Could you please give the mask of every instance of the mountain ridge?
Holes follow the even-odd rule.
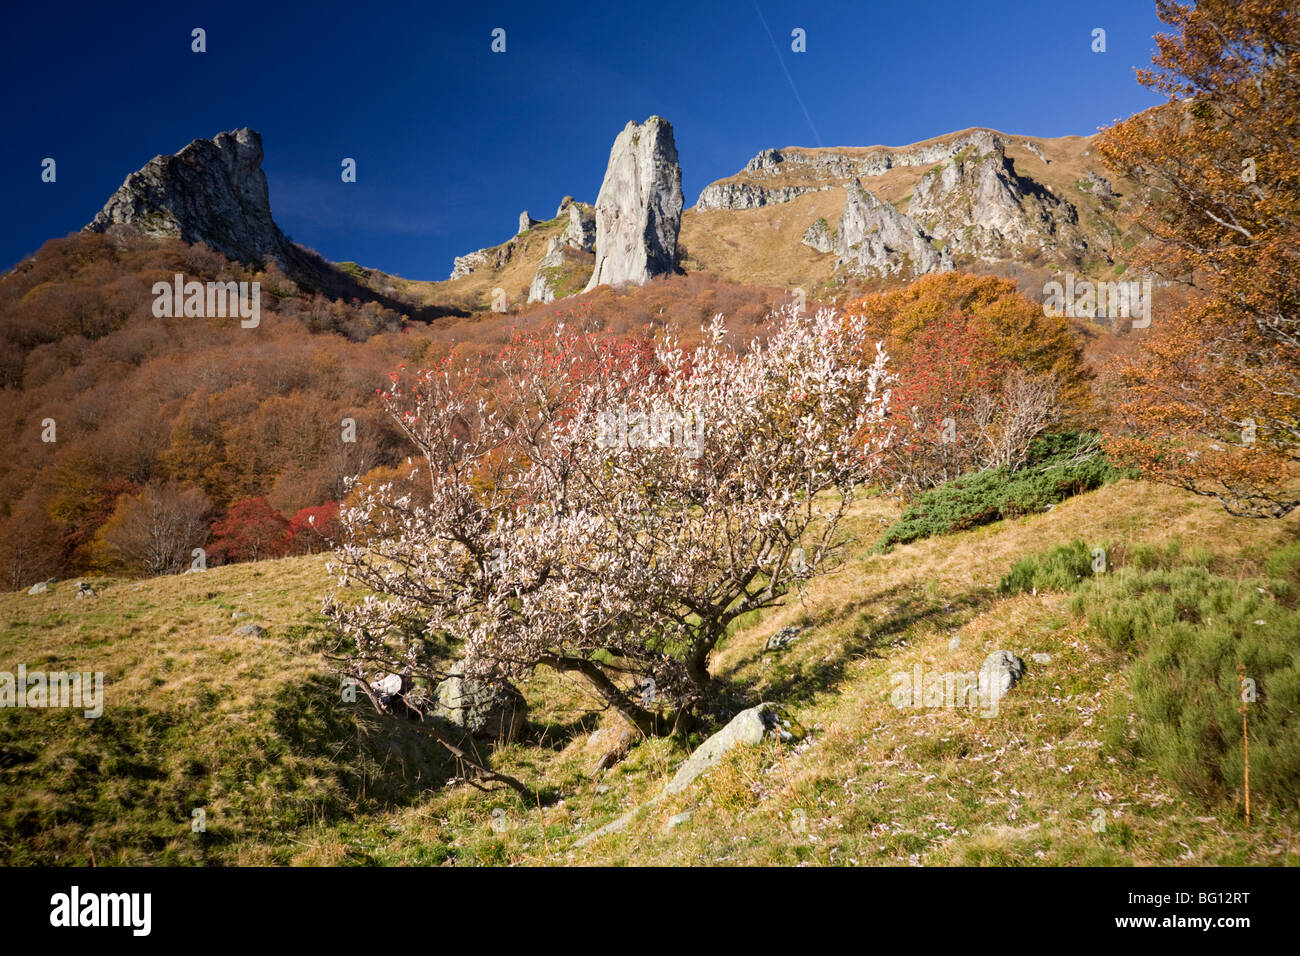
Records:
[[[1123,272],[1132,237],[1129,209],[1136,195],[1128,183],[1112,183],[1092,150],[1093,136],[1036,137],[976,126],[900,145],[763,148],[732,175],[705,185],[695,204],[674,215],[670,250],[652,229],[639,238],[656,268],[612,280],[642,282],[666,268],[707,272],[741,284],[795,287],[825,297],[847,282],[900,282],[935,270]],[[245,127],[191,142],[171,156],[159,155],[128,177],[84,230],[105,232],[122,225],[155,236],[205,243],[235,261],[277,264],[298,281],[329,294],[374,300],[412,315],[418,310],[468,312],[512,310],[534,302],[553,302],[588,292],[599,259],[596,206],[566,198],[551,221],[523,220],[504,242],[458,256],[446,280],[403,280],[382,271],[320,261],[285,237],[271,214],[260,133]],[[666,190],[680,173],[675,147],[657,158],[639,160]],[[674,208],[673,198],[653,191],[635,200],[644,207]],[[611,151],[607,180],[617,160],[618,149]],[[664,126],[671,147],[671,124],[652,116]]]

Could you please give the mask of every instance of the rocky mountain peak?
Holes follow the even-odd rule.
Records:
[[[979,263],[1047,262],[1076,269],[1093,260],[1109,266],[1115,252],[1114,237],[1123,231],[1121,201],[1107,180],[1090,167],[1087,137],[1038,140],[1009,136],[987,128],[971,128],[907,146],[835,147],[763,149],[737,173],[704,187],[687,223],[691,235],[741,229],[740,222],[777,224],[795,219],[805,245],[820,254],[835,253],[834,271],[871,278],[904,277]],[[829,210],[827,192],[844,196],[838,224]],[[750,213],[767,207],[789,205],[789,212]],[[698,214],[717,225],[702,228],[694,217]],[[747,213],[742,219],[714,213]]]
[[[272,219],[266,178],[261,166],[263,155],[261,134],[246,127],[207,139],[196,139],[172,156],[158,156],[129,176],[84,230],[101,233],[118,224],[132,227],[151,237],[177,238],[190,243],[202,242],[229,258],[260,265],[273,260],[283,265],[289,258],[289,243]]]

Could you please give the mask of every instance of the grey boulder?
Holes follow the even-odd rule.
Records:
[[[464,667],[462,661],[452,666],[448,677],[437,685],[434,696],[433,716],[472,736],[509,741],[518,736],[526,721],[527,708],[524,699],[517,689],[505,681],[492,682],[464,676]]]
[[[801,631],[801,628],[794,626],[789,626],[781,629],[769,637],[765,645],[765,652],[773,651],[781,649],[793,643]]]
[[[744,711],[737,715],[721,730],[709,738],[689,756],[663,790],[663,796],[682,792],[696,779],[723,759],[727,753],[739,746],[757,746],[770,734],[785,742],[791,742],[803,736],[803,730],[784,708],[770,703],[765,703]]]
[[[996,650],[988,655],[980,669],[978,680],[981,700],[989,700],[992,695],[1000,699],[1021,680],[1025,669],[1024,663],[1017,655],[1005,650]]]

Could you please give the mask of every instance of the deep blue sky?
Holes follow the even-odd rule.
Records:
[[[4,11],[0,66],[8,106],[0,169],[4,224],[0,268],[8,268],[51,238],[84,226],[128,175],[157,154],[175,152],[191,140],[246,125],[262,132],[273,214],[285,233],[334,260],[352,260],[412,278],[446,279],[454,256],[512,236],[521,210],[549,219],[565,193],[594,203],[613,139],[626,122],[659,113],[674,124],[688,206],[708,182],[735,173],[759,149],[792,145],[900,145],[974,125],[1039,136],[1085,134],[1158,102],[1134,80],[1133,66],[1148,66],[1159,24],[1148,0],[755,0],[445,4],[313,3],[294,6],[273,2],[243,3],[32,4]],[[340,182],[342,157],[358,160],[358,183]],[[208,52],[190,52],[190,30],[206,28]],[[57,184],[41,183],[41,160],[57,159]],[[505,54],[489,51],[494,27],[507,30]],[[1107,53],[1090,51],[1094,27],[1106,29]],[[791,29],[807,33],[807,53],[791,52]]]

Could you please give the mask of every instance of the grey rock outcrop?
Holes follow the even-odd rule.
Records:
[[[1014,256],[1026,248],[1080,252],[1086,247],[1077,231],[1077,209],[1035,182],[1019,177],[1005,154],[1005,140],[994,134],[981,130],[967,148],[920,178],[908,208],[909,215],[932,235],[946,241],[951,251],[990,261]]]
[[[596,240],[596,224],[594,210],[572,201],[568,207],[569,222],[561,236],[561,241],[570,247],[587,252],[594,252]]]
[[[769,637],[764,648],[765,652],[780,650],[793,643],[801,632],[801,628],[794,626],[790,626],[781,629]]]
[[[51,578],[42,582],[38,582],[30,587],[27,592],[30,595],[45,593],[51,589],[57,582],[57,578]]]
[[[547,250],[540,262],[531,284],[528,299],[528,303],[550,303],[556,298],[555,280],[556,271],[564,267],[565,261],[559,237],[553,237],[549,240]]]
[[[777,705],[765,703],[741,712],[723,728],[700,745],[681,766],[663,790],[664,796],[682,792],[696,779],[719,762],[729,752],[740,745],[757,746],[771,733],[784,742],[791,742],[803,737],[804,731],[785,709]]]
[[[517,237],[513,237],[501,245],[483,249],[455,258],[450,279],[456,279],[483,268],[500,269],[511,261],[520,248]]]
[[[1099,254],[1108,259],[1105,238],[1095,243],[1090,238],[1099,228],[1091,217],[1120,206],[1108,182],[1094,173],[1077,183],[1088,197],[1076,207],[1064,193],[1055,191],[1045,178],[1049,162],[1044,143],[979,128],[904,147],[767,149],[752,158],[739,173],[704,187],[694,211],[741,210],[788,202],[821,190],[843,188],[850,192],[840,233],[830,225],[811,224],[802,243],[821,252],[837,251],[837,269],[867,277],[918,275],[948,268],[948,259],[959,263],[1045,261],[1078,265]],[[893,209],[878,209],[881,195],[899,196],[907,188],[911,193]],[[857,191],[865,186],[875,195],[864,200]],[[1012,145],[1016,161],[1006,155]],[[1062,143],[1067,153],[1076,146]]]
[[[488,264],[491,258],[490,250],[482,249],[454,258],[453,269],[449,277],[452,280],[468,275]]]
[[[831,185],[809,186],[784,186],[764,187],[748,182],[721,182],[709,185],[701,193],[695,207],[696,211],[706,211],[718,209],[744,210],[788,202],[804,194],[831,189]]]
[[[602,285],[644,282],[653,277],[674,272],[677,267],[677,243],[682,207],[681,172],[671,124],[661,117],[652,116],[642,125],[630,121],[614,142],[606,172],[596,203],[596,266],[584,292]]]
[[[526,209],[520,213],[518,224],[517,235],[525,232],[540,222],[532,218]]]
[[[942,142],[921,144],[907,147],[848,151],[835,149],[766,149],[750,160],[734,182],[717,182],[705,187],[696,206],[697,211],[726,208],[741,209],[790,201],[806,193],[832,188],[836,185],[848,185],[861,178],[880,176],[894,168],[932,165],[949,159],[988,140],[994,133],[978,129]],[[801,178],[820,180],[818,184],[764,184],[787,174],[797,175]]]
[[[835,250],[836,236],[824,218],[819,218],[806,230],[802,239],[803,244],[807,245],[819,252],[826,253]]]
[[[505,682],[490,682],[464,676],[463,663],[458,662],[451,669],[448,677],[439,683],[435,689],[432,715],[469,735],[499,740],[513,740],[522,729],[526,721],[526,703],[521,694],[511,685]]]
[[[590,218],[584,219],[582,209],[575,205],[570,207],[572,215],[569,227],[560,235],[549,238],[546,251],[539,263],[530,286],[528,303],[547,303],[576,294],[590,276],[594,258],[589,245],[584,249],[585,231],[589,226],[594,233],[594,225]]]
[[[655,797],[576,841],[575,847],[580,848],[604,836],[621,831],[642,812],[671,796],[684,791],[699,777],[718,763],[731,751],[739,746],[756,746],[771,734],[783,742],[794,742],[805,736],[805,731],[793,717],[780,705],[765,703],[739,713],[722,729],[703,742],[683,763],[673,777]]]
[[[284,266],[289,260],[289,242],[272,220],[266,176],[262,170],[263,148],[260,134],[246,127],[208,139],[196,139],[174,155],[156,157],[138,171],[131,174],[84,230],[101,233],[117,225],[132,226],[151,238],[178,238],[189,243],[202,242],[231,259],[263,265],[272,260]]]
[[[1045,164],[1050,165],[1050,160],[1048,159],[1039,145],[1029,140],[1024,140],[1019,145],[1034,155]]]
[[[1086,182],[1088,192],[1100,199],[1105,200],[1114,198],[1114,192],[1110,181],[1093,170],[1089,170]]]
[[[837,266],[859,275],[881,277],[902,273],[908,277],[919,276],[930,272],[951,270],[953,266],[950,255],[925,232],[911,216],[901,213],[890,203],[880,200],[867,190],[856,184],[850,188],[838,227],[835,250],[838,255]]]

